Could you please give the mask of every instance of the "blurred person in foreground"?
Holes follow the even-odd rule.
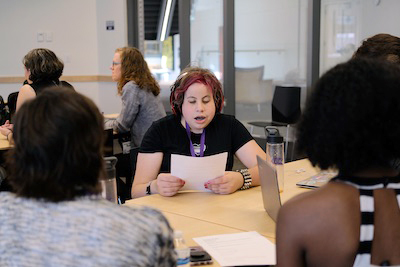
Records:
[[[145,207],[135,208],[116,205],[102,198],[99,177],[105,175],[103,167],[103,117],[93,102],[84,96],[62,87],[46,89],[35,98],[26,102],[15,116],[14,137],[15,147],[8,152],[7,158],[10,174],[9,181],[15,192],[0,192],[0,266],[172,266],[176,263],[171,228],[160,212]]]
[[[320,78],[307,102],[305,111],[298,127],[298,148],[308,156],[311,163],[323,170],[336,169],[340,173],[326,185],[317,190],[299,195],[286,202],[280,210],[277,225],[277,266],[400,266],[400,181],[398,164],[400,160],[400,116],[400,67],[385,60],[375,60],[363,58],[356,58],[332,68]]]

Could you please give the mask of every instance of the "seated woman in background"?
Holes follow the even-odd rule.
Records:
[[[20,88],[17,99],[15,112],[19,110],[23,103],[37,96],[44,88],[55,86],[62,86],[74,90],[72,86],[67,82],[58,80],[62,74],[64,66],[63,62],[51,50],[43,48],[37,48],[28,52],[23,59],[23,63],[25,71],[25,81],[22,87]],[[12,125],[8,120],[4,125],[0,126],[0,132],[7,137],[8,140],[11,140],[12,134]]]
[[[243,125],[232,116],[221,114],[224,101],[221,85],[213,73],[206,69],[192,67],[183,70],[171,89],[170,103],[174,114],[168,116],[154,123],[147,132],[140,147],[134,182],[132,188],[132,197],[139,197],[149,194],[158,193],[164,196],[174,196],[184,184],[184,180],[171,175],[170,170],[171,154],[177,154],[190,156],[208,156],[228,151],[228,156],[225,175],[208,181],[204,187],[218,194],[227,194],[253,186],[259,185],[259,181],[256,155],[266,158],[265,154]],[[249,169],[243,169],[239,172],[232,171],[234,154]]]
[[[73,87],[67,82],[58,80],[62,74],[64,66],[63,62],[51,50],[43,48],[32,49],[24,58],[23,62],[25,70],[25,76],[26,80],[20,90],[18,95],[16,108],[17,112],[21,106],[26,101],[35,97],[45,88],[53,86],[62,86],[73,89]]]
[[[0,266],[175,266],[176,262],[173,243],[172,229],[160,212],[144,207],[135,208],[116,205],[100,197],[101,188],[98,177],[106,174],[103,168],[103,117],[93,102],[87,97],[61,87],[46,89],[34,99],[26,102],[15,116],[14,137],[15,148],[9,151],[7,157],[10,173],[9,180],[16,193],[0,192]]]
[[[393,63],[400,65],[400,38],[389,34],[381,33],[370,37],[364,40],[361,45],[353,55],[353,58],[365,57],[370,58],[386,60]]]
[[[323,75],[317,83],[307,103],[305,111],[298,127],[297,146],[306,154],[313,165],[323,169],[335,169],[339,171],[338,175],[322,188],[295,197],[284,204],[279,213],[277,225],[277,266],[368,266],[375,265],[379,266],[400,265],[400,180],[398,164],[400,159],[400,79],[400,68],[391,62],[359,58],[336,66]]]
[[[145,133],[153,122],[165,116],[166,113],[159,97],[160,92],[160,88],[157,82],[152,75],[144,58],[138,49],[131,47],[116,48],[111,68],[112,72],[112,80],[118,82],[117,85],[118,94],[121,95],[122,103],[122,108],[117,120],[107,120],[105,123],[105,128],[112,128],[119,132],[131,132],[131,150],[140,146],[142,140]]]

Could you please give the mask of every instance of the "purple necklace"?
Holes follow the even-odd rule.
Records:
[[[191,135],[190,128],[187,122],[185,122],[186,124],[186,130],[190,143],[190,150],[192,157],[196,157],[196,155],[194,151],[194,147],[191,139]],[[203,157],[204,155],[205,136],[205,129],[203,129],[200,140],[200,157]]]

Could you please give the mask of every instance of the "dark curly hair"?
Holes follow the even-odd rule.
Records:
[[[15,148],[8,152],[7,161],[10,171],[9,181],[15,192],[20,196],[45,200],[55,202],[72,199],[78,196],[89,194],[97,194],[101,192],[101,187],[98,181],[99,175],[104,175],[103,164],[103,142],[104,144],[103,118],[95,104],[90,99],[67,88],[61,87],[53,87],[44,90],[35,98],[26,102],[16,114],[13,135]]]
[[[64,66],[63,62],[55,55],[55,53],[48,49],[42,48],[38,48],[30,51],[23,59],[23,63],[26,69],[30,71],[29,81],[30,80],[35,83],[40,82],[44,80],[58,80],[62,74]]]
[[[187,67],[180,74],[175,82],[171,87],[170,101],[171,109],[175,115],[181,115],[182,111],[182,106],[184,98],[184,94],[192,84],[197,83],[201,83],[207,86],[212,92],[217,113],[222,111],[224,100],[224,96],[222,90],[222,85],[216,77],[210,70],[202,68],[196,67]]]
[[[365,57],[379,59],[387,60],[400,65],[400,38],[389,34],[384,33],[380,33],[368,38],[363,41],[361,45],[354,54],[352,58]]]
[[[145,90],[151,92],[155,96],[159,95],[160,91],[160,87],[155,79],[152,75],[148,66],[141,52],[137,48],[131,47],[123,47],[115,50],[116,53],[120,53],[121,61],[121,77],[117,85],[118,90],[118,94],[121,95],[123,86],[129,81],[133,81],[137,84],[140,89]]]
[[[298,147],[300,151],[305,153],[313,165],[325,169],[332,168],[337,169],[342,173],[350,174],[371,167],[389,167],[392,160],[400,158],[400,144],[399,140],[400,132],[400,67],[388,61],[359,58],[337,65],[322,76],[316,84],[306,105],[305,111],[298,125]]]

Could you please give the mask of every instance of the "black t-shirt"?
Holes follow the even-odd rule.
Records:
[[[72,85],[65,81],[59,81],[58,79],[56,80],[51,80],[41,81],[36,83],[28,84],[32,87],[36,94],[37,95],[46,88],[56,86],[62,86],[68,88],[69,88],[74,91],[74,87]],[[25,82],[24,83],[25,85]]]
[[[170,173],[170,166],[171,154],[175,154],[191,156],[189,139],[186,130],[180,122],[180,117],[173,115],[169,115],[153,123],[144,136],[139,152],[142,153],[148,153],[163,152],[163,158],[160,172]],[[205,137],[205,147],[204,156],[209,156],[224,152],[228,152],[228,158],[226,168],[227,172],[233,169],[233,157],[236,151],[253,138],[244,126],[233,116],[218,113],[206,128]],[[200,138],[201,134],[196,134],[192,133],[192,142],[195,148],[195,152],[199,150]]]

